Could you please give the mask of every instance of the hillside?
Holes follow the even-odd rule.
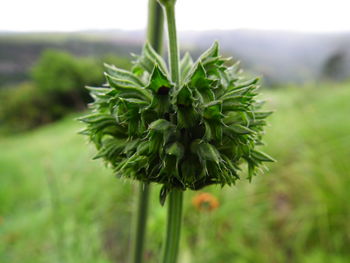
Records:
[[[179,37],[183,50],[191,49],[192,53],[197,54],[211,45],[214,40],[219,40],[225,54],[232,56],[236,60],[241,60],[245,68],[263,75],[268,84],[275,84],[287,82],[296,83],[311,82],[323,79],[343,80],[350,77],[350,33],[320,34],[273,31],[234,30],[228,31],[182,32]],[[0,84],[25,80],[31,67],[43,50],[49,48],[65,50],[79,56],[95,56],[100,57],[106,54],[111,53],[125,57],[130,57],[130,53],[139,53],[144,36],[144,31],[131,31],[109,30],[107,31],[89,31],[70,33],[0,33]]]
[[[234,30],[236,31],[217,31],[198,33],[188,33],[184,34],[183,38],[186,43],[191,43],[195,46],[204,48],[212,43],[212,39],[217,39],[221,44],[222,49],[242,61],[247,68],[263,75],[271,83],[295,82],[299,83],[318,80],[330,76],[323,76],[325,66],[328,60],[334,55],[341,54],[342,58],[339,62],[337,77],[338,80],[345,79],[350,77],[350,33],[316,34],[318,33],[301,33],[280,31]]]
[[[139,53],[141,45],[133,40],[123,39],[114,40],[106,37],[99,37],[98,34],[78,33],[74,34],[64,33],[40,33],[36,34],[10,34],[0,35],[0,85],[22,81],[27,79],[31,68],[38,59],[43,51],[47,49],[52,49],[63,50],[78,56],[85,57],[89,56],[98,57],[102,57],[111,54],[122,57],[130,57],[130,53]]]

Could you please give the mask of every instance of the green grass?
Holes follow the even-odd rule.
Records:
[[[233,188],[210,187],[203,190],[213,194],[219,199],[220,207],[209,213],[198,212],[192,205],[192,199],[197,193],[187,191],[185,200],[184,223],[180,259],[180,263],[210,263],[214,262],[241,263],[299,262],[304,263],[341,263],[350,262],[350,159],[350,90],[347,84],[334,86],[329,84],[321,87],[289,88],[273,91],[265,91],[268,102],[267,107],[277,111],[270,119],[270,125],[267,129],[265,150],[279,161],[269,166],[269,171],[253,180],[250,185],[244,178]],[[26,134],[0,138],[0,262],[8,263],[17,262],[127,262],[129,235],[136,188],[132,182],[117,180],[101,161],[91,161],[95,151],[82,136],[76,134],[81,126],[71,116],[63,121]],[[165,210],[158,203],[159,186],[152,188],[152,198],[146,254],[147,262],[157,262],[164,232]]]

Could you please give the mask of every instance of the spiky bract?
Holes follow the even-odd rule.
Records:
[[[88,135],[91,141],[95,143],[98,152],[95,158],[102,158],[113,167],[118,176],[130,178],[146,182],[155,182],[163,185],[161,197],[165,197],[167,192],[173,188],[196,190],[211,184],[231,185],[239,178],[240,164],[244,162],[248,163],[248,178],[250,179],[262,163],[273,159],[255,148],[260,144],[266,117],[272,112],[263,112],[259,110],[261,103],[256,100],[258,86],[258,78],[246,80],[240,72],[237,65],[226,66],[226,60],[219,55],[218,44],[216,43],[194,63],[188,53],[181,60],[181,86],[176,86],[171,82],[166,64],[163,59],[146,43],[142,55],[138,57],[132,72],[122,70],[106,64],[107,85],[99,88],[89,88],[94,101],[91,105],[93,113],[80,119],[88,125],[82,133]]]

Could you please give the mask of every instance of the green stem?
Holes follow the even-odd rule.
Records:
[[[139,192],[137,210],[136,220],[135,225],[136,225],[135,230],[135,239],[132,247],[133,251],[132,252],[132,263],[141,263],[143,260],[143,256],[144,242],[146,230],[146,225],[148,212],[149,200],[149,194],[150,188],[149,184],[141,183],[139,185]]]
[[[139,189],[137,211],[134,233],[134,237],[132,247],[132,254],[131,263],[143,263],[143,253],[145,241],[147,220],[149,203],[150,185],[141,182],[139,185]],[[160,54],[163,48],[163,32],[164,16],[160,4],[155,0],[149,0],[148,14],[147,39],[151,46]]]
[[[163,49],[163,32],[164,16],[162,11],[162,7],[160,5],[157,1],[158,0],[149,0],[148,15],[147,40],[148,40],[150,44],[158,54],[161,54]]]
[[[166,236],[163,255],[162,263],[176,263],[179,249],[180,236],[181,232],[182,217],[183,195],[183,191],[174,189],[169,193],[168,200],[168,212],[167,217]],[[180,82],[179,57],[179,53],[177,37],[175,14],[175,4],[176,0],[160,0],[163,6],[165,11],[168,29],[168,36],[169,58],[171,74],[172,81],[176,84],[176,88],[179,89]]]
[[[174,189],[169,193],[168,200],[168,209],[166,231],[166,237],[163,255],[162,263],[176,263],[178,254],[180,237],[181,229],[182,217],[183,195],[183,191]]]
[[[176,25],[175,14],[175,2],[170,1],[169,3],[165,4],[163,4],[165,10],[168,30],[168,37],[169,57],[171,74],[172,80],[177,86],[178,89],[179,87],[180,80],[179,61],[179,53],[177,37]]]

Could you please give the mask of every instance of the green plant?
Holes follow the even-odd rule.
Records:
[[[231,185],[239,178],[240,164],[245,160],[249,167],[249,180],[255,174],[257,169],[263,162],[272,161],[272,158],[257,150],[255,146],[260,145],[265,118],[272,113],[260,111],[261,102],[255,99],[258,86],[258,79],[246,80],[240,78],[237,65],[227,68],[224,64],[224,60],[219,56],[217,42],[201,56],[195,64],[187,53],[181,63],[182,80],[179,87],[170,80],[164,61],[147,43],[132,72],[124,71],[108,65],[106,75],[108,86],[100,88],[88,88],[95,100],[91,105],[93,113],[79,119],[88,126],[81,133],[89,136],[99,151],[95,158],[104,158],[114,169],[118,176],[130,178],[149,183],[154,182],[164,185],[161,197],[163,201],[166,193],[175,188],[196,190],[210,184]]]
[[[243,162],[248,163],[248,177],[250,181],[264,161],[270,163],[273,159],[255,148],[260,144],[266,117],[272,113],[260,111],[262,103],[256,99],[259,79],[245,79],[239,71],[238,64],[231,67],[225,65],[226,60],[219,55],[219,48],[217,43],[201,55],[195,64],[187,53],[180,62],[177,40],[175,18],[175,1],[163,1],[162,2],[166,15],[169,37],[169,53],[170,75],[165,62],[147,42],[142,53],[137,59],[132,72],[126,71],[107,65],[106,71],[107,87],[89,89],[95,101],[91,105],[93,113],[79,119],[87,125],[81,133],[87,135],[97,148],[98,152],[95,158],[102,158],[111,166],[119,177],[129,178],[148,183],[158,183],[163,186],[159,196],[162,204],[169,193],[167,233],[163,258],[164,263],[176,262],[180,233],[182,209],[182,192],[187,189],[196,190],[212,184],[233,185],[239,178],[240,167]]]

